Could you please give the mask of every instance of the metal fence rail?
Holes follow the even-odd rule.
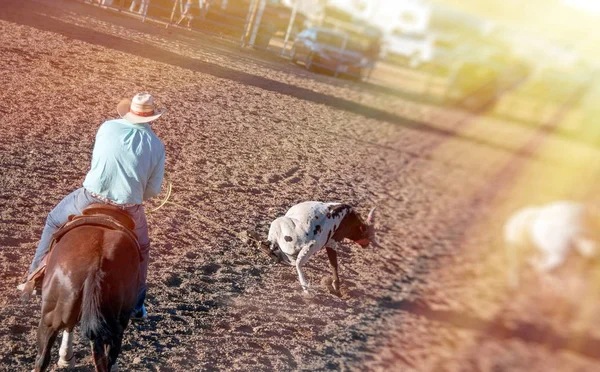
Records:
[[[343,25],[325,21],[342,35],[335,52],[339,56],[332,60],[319,55],[296,56],[297,35],[308,26],[306,17],[298,12],[298,0],[292,8],[261,0],[76,0],[82,2],[127,14],[144,22],[149,21],[173,28],[188,29],[227,39],[244,47],[275,54],[308,70],[357,81],[369,80],[375,64],[364,58],[351,61],[348,57],[361,41],[364,48],[366,38],[357,38],[357,29],[352,24],[345,32]],[[413,94],[449,105],[475,109],[495,103],[503,93],[514,88],[527,77],[529,71],[521,66],[508,63],[472,60],[466,55],[453,55],[450,59],[430,61],[419,67],[407,65],[395,67],[410,81],[414,88]],[[557,97],[538,93],[544,91],[531,82],[519,90],[519,103],[525,106],[529,95],[537,97],[536,102],[564,101],[569,97]],[[568,96],[575,93],[562,89],[563,93]]]
[[[228,39],[239,41],[244,33],[247,26],[246,22],[250,3],[244,0],[197,0],[188,2],[183,0],[77,0],[84,3],[118,11],[141,19],[143,22],[150,21],[165,25],[165,27],[176,27],[187,28]]]

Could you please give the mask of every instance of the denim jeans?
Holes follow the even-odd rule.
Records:
[[[63,199],[49,214],[46,220],[45,226],[32,263],[29,270],[30,273],[34,271],[48,251],[52,240],[52,236],[61,226],[67,222],[70,215],[80,215],[85,208],[91,204],[104,202],[93,197],[86,189],[82,187],[74,191]],[[147,223],[143,205],[135,205],[135,206],[123,208],[123,211],[127,213],[133,220],[135,224],[134,232],[137,234],[143,260],[140,264],[139,278],[140,288],[139,288],[135,311],[139,311],[143,306],[146,294],[146,283],[149,255],[150,240],[149,240]]]

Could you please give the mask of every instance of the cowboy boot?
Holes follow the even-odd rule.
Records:
[[[33,274],[26,274],[22,283],[17,286],[17,289],[22,292],[21,297],[22,301],[29,301],[32,295],[40,295],[41,297],[43,280],[45,275],[45,264],[40,270],[36,270]]]

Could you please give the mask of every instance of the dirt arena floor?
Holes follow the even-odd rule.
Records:
[[[169,112],[152,126],[167,148],[167,172],[173,187],[171,203],[148,215],[152,242],[149,274],[148,321],[129,325],[119,366],[126,371],[286,371],[291,370],[394,371],[600,371],[599,287],[600,265],[574,257],[551,277],[539,279],[524,267],[521,286],[516,291],[507,287],[505,256],[501,240],[502,223],[511,212],[523,206],[564,198],[600,202],[597,192],[600,170],[597,149],[552,134],[561,124],[561,114],[540,126],[520,124],[409,99],[394,90],[337,80],[185,30],[168,31],[112,12],[71,1],[0,1],[0,315],[0,371],[24,371],[33,368],[40,299],[22,304],[15,288],[31,260],[47,214],[62,197],[80,186],[89,167],[95,132],[103,121],[115,117],[117,101],[141,91],[150,91]],[[304,200],[342,201],[354,204],[361,214],[378,206],[377,236],[383,248],[364,249],[346,242],[340,252],[342,294],[338,297],[328,290],[330,272],[324,251],[311,258],[305,271],[314,291],[303,295],[294,268],[278,265],[227,230],[256,232],[266,237],[270,222],[294,204]],[[89,344],[76,336],[77,371],[92,371]],[[147,210],[158,206],[163,195],[147,204]],[[52,365],[59,356],[56,344]]]

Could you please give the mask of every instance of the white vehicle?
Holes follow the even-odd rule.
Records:
[[[424,63],[430,62],[433,58],[434,40],[433,35],[427,34],[412,34],[395,32],[385,39],[386,51],[387,54],[394,54],[402,56],[406,58],[410,67],[414,68],[419,66]]]

